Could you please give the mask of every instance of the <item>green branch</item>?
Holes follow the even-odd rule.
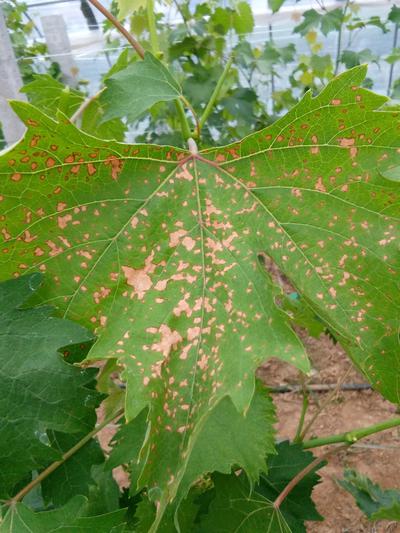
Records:
[[[147,19],[149,28],[149,32],[151,48],[152,53],[157,57],[160,51],[158,38],[156,25],[155,10],[155,5],[154,0],[147,0]]]
[[[121,417],[124,413],[124,409],[121,409],[105,418],[103,422],[98,425],[90,432],[78,442],[69,450],[63,454],[61,459],[52,463],[34,479],[23,488],[12,498],[5,503],[8,505],[12,505],[23,499],[28,493],[46,478],[60,466],[65,463],[68,459],[76,453],[96,435],[104,428],[114,420]]]
[[[226,64],[224,69],[211,96],[209,101],[199,121],[199,126],[201,130],[207,120],[213,109],[221,91],[223,84],[225,81],[233,62],[233,56],[231,56]]]
[[[182,102],[179,98],[175,102],[176,107],[177,111],[180,121],[181,125],[181,129],[184,140],[187,141],[192,135]]]
[[[298,425],[294,439],[294,443],[301,443],[303,439],[302,434],[303,429],[305,421],[305,417],[309,406],[309,395],[303,379],[302,377],[302,397],[303,395],[302,407]]]
[[[395,427],[400,426],[400,418],[395,418],[360,429],[347,432],[341,434],[318,438],[311,439],[303,442],[303,449],[309,449],[332,444],[341,443],[353,444],[359,440],[373,434]]]
[[[194,109],[193,107],[187,99],[182,95],[180,97],[180,101],[188,108],[193,116],[196,125],[195,130],[189,135],[193,138],[198,139],[200,136],[201,128],[197,114]]]

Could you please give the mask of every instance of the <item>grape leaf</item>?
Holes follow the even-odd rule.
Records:
[[[393,5],[390,12],[387,19],[396,24],[400,24],[400,7]]]
[[[24,86],[21,91],[27,94],[30,102],[50,116],[54,115],[59,111],[68,116],[72,116],[78,109],[85,99],[84,94],[76,90],[64,85],[47,74],[36,75],[34,81]],[[86,133],[95,134],[104,138],[112,138],[121,142],[124,138],[126,126],[120,119],[116,118],[109,120],[104,120],[104,110],[97,99],[93,99],[83,110],[80,117],[80,126]],[[116,63],[110,71],[110,73],[116,72],[118,68],[121,68],[121,63],[126,67],[127,63],[126,54],[121,54],[121,60]]]
[[[141,8],[145,8],[147,5],[147,0],[117,0],[118,10],[118,16],[121,20],[132,14],[137,11]]]
[[[123,509],[97,516],[86,516],[87,500],[84,496],[77,496],[72,499],[63,507],[57,510],[38,512],[35,513],[23,504],[19,503],[10,507],[0,525],[0,533],[51,533],[55,532],[74,533],[94,533],[119,533],[125,530],[125,510]]]
[[[344,473],[344,479],[339,481],[340,485],[354,496],[357,505],[361,510],[367,516],[369,520],[390,520],[400,522],[400,491],[392,489],[383,489],[377,484],[373,483],[370,479],[355,471],[347,468]]]
[[[178,491],[179,500],[185,498],[193,482],[198,480],[205,473],[210,473],[216,470],[222,473],[229,473],[233,466],[242,467],[252,482],[258,481],[260,473],[266,471],[265,455],[274,453],[274,432],[273,425],[275,421],[274,410],[272,402],[261,383],[257,382],[256,390],[249,408],[245,416],[238,412],[229,398],[225,397],[213,410],[204,425],[194,446]],[[123,463],[131,463],[133,470],[131,477],[133,481],[132,492],[135,492],[135,483],[137,479],[137,468],[140,456],[140,449],[146,431],[144,411],[132,421],[121,427],[114,440],[114,446],[107,464],[109,469]],[[165,464],[171,463],[172,458],[165,456]],[[219,435],[217,441],[214,435]]]
[[[268,0],[268,6],[272,11],[274,13],[278,12],[281,7],[285,1],[286,0]]]
[[[78,494],[88,496],[90,487],[96,485],[91,474],[93,465],[98,465],[104,462],[104,455],[97,441],[92,439],[76,453],[41,482],[43,498],[45,502],[51,502],[57,507],[65,504],[74,496]],[[50,443],[53,448],[58,449],[61,455],[73,447],[85,434],[72,435],[51,431],[48,434]]]
[[[142,447],[146,432],[147,424],[147,409],[145,409],[132,420],[126,423],[122,424],[118,431],[114,436],[112,442],[112,449],[105,466],[108,471],[120,465],[129,465],[129,471],[131,484],[129,493],[134,494],[138,492],[138,481],[142,467],[140,460],[140,451]]]
[[[62,111],[65,115],[70,116],[79,108],[84,99],[84,95],[80,92],[72,88],[66,86],[61,83],[48,74],[36,74],[33,81],[22,87],[21,92],[27,94],[30,102],[44,111],[49,114],[54,114],[58,110]]]
[[[261,383],[257,383],[255,392],[248,410],[245,416],[238,412],[229,397],[225,397],[212,411],[201,432],[195,444],[178,492],[179,498],[184,498],[187,494],[192,483],[201,477],[203,473],[218,471],[222,473],[230,473],[232,466],[243,468],[251,483],[258,481],[260,472],[266,472],[266,455],[274,453],[275,448],[273,423],[275,423],[275,416],[273,404]]]
[[[249,4],[245,1],[239,1],[235,6],[235,10],[233,16],[233,26],[237,34],[241,34],[252,33],[254,26],[254,20],[252,10]]]
[[[273,503],[281,492],[294,476],[314,460],[312,453],[303,451],[300,445],[290,445],[287,441],[277,445],[277,455],[269,457],[268,464],[268,475],[262,475],[259,483],[252,489],[244,474],[225,476],[218,474],[213,476],[216,495],[209,508],[209,512],[202,520],[200,530],[209,533],[237,532],[239,533],[265,531],[289,533],[305,533],[304,520],[318,521],[323,519],[316,510],[311,495],[313,488],[319,481],[319,477],[315,472],[323,463],[301,480],[282,503],[279,509],[273,508]]]
[[[121,507],[125,507],[125,505],[120,505],[120,499],[121,493],[111,471],[105,467],[105,463],[92,466],[91,475],[95,482],[89,489],[88,500],[88,516],[99,515],[103,513],[113,512]]]
[[[14,485],[35,470],[61,457],[61,453],[55,448],[47,444],[46,429],[53,429],[67,433],[90,432],[96,420],[95,408],[102,397],[88,386],[94,377],[93,370],[80,370],[64,362],[57,350],[70,344],[93,340],[93,335],[83,328],[71,322],[53,317],[51,307],[19,309],[39,287],[42,279],[42,274],[32,274],[0,284],[0,351],[1,373],[0,430],[0,477],[1,497],[11,497]]]
[[[127,384],[126,408],[129,421],[149,405],[149,432],[141,454],[149,461],[140,481],[160,494],[164,504],[175,497],[195,444],[212,409],[227,395],[240,413],[248,410],[255,388],[254,371],[266,358],[276,356],[306,371],[310,368],[302,345],[288,325],[286,316],[275,304],[273,283],[258,261],[259,252],[270,256],[317,315],[321,317],[344,345],[355,363],[389,400],[399,401],[398,340],[399,296],[396,266],[398,219],[398,185],[379,176],[377,162],[387,170],[398,161],[399,115],[391,109],[377,111],[387,99],[357,87],[365,77],[365,67],[357,67],[334,80],[314,99],[309,93],[287,115],[268,128],[226,147],[194,153],[174,148],[146,145],[127,145],[96,139],[81,132],[61,117],[56,122],[23,102],[12,106],[29,127],[24,140],[1,158],[3,220],[0,229],[3,238],[0,275],[7,276],[39,269],[49,272],[48,280],[39,293],[40,301],[54,301],[64,315],[97,327],[98,340],[91,351],[90,358],[119,357]]]
[[[158,102],[176,100],[182,93],[181,87],[168,70],[160,61],[149,52],[145,52],[144,60],[131,63],[124,69],[112,75],[105,80],[106,88],[99,99],[105,108],[104,120],[109,120],[114,118],[127,116],[130,121],[137,118],[154,104]]]
[[[198,532],[195,523],[199,510],[199,506],[195,501],[198,495],[197,487],[193,487],[186,499],[182,501],[177,511],[171,506],[164,515],[157,529],[157,533],[174,533],[178,531],[181,533],[191,533]],[[137,521],[135,529],[135,533],[148,533],[154,521],[155,515],[155,508],[152,502],[142,494],[142,499],[139,501],[135,515]],[[176,524],[179,524],[179,529],[177,529]]]

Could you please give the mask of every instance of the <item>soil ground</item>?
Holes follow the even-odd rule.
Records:
[[[326,467],[319,471],[323,481],[314,489],[313,498],[321,515],[325,517],[324,522],[309,522],[306,530],[310,533],[385,533],[400,533],[400,524],[383,521],[372,523],[364,519],[353,498],[336,483],[336,479],[342,478],[344,468],[354,468],[385,488],[400,488],[400,429],[394,428],[362,440],[351,448],[333,456]],[[310,404],[307,412],[306,423],[330,395],[331,400],[315,421],[307,438],[315,436],[321,437],[374,424],[395,415],[396,407],[382,398],[378,393],[370,390],[350,391],[315,393],[310,394]],[[313,365],[312,377],[306,383],[333,384],[343,380],[347,383],[362,383],[366,381],[354,368],[342,349],[324,334],[318,340],[301,334]],[[277,431],[280,439],[293,438],[297,427],[302,404],[302,393],[291,392],[273,395],[278,415]],[[271,360],[259,369],[259,376],[270,386],[293,384],[299,384],[299,374],[297,370],[279,361]],[[319,448],[312,451],[317,455],[328,448]]]

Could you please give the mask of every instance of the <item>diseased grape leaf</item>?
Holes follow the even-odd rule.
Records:
[[[301,446],[283,442],[277,446],[277,455],[268,457],[268,474],[261,476],[259,483],[252,489],[244,473],[225,476],[218,474],[213,476],[216,496],[210,504],[208,514],[203,517],[198,532],[211,533],[230,533],[234,531],[238,533],[251,533],[265,531],[284,533],[306,533],[304,521],[309,520],[317,521],[322,520],[316,509],[311,497],[312,490],[319,481],[319,476],[314,472],[322,467],[323,463],[302,479],[282,503],[279,509],[274,509],[273,503],[292,478],[314,460],[313,454],[302,450]]]
[[[0,533],[54,533],[52,532],[77,533],[122,533],[125,529],[125,510],[123,509],[109,513],[96,516],[86,516],[87,500],[84,496],[76,496],[60,509],[35,513],[23,504],[19,503],[10,507],[0,525]]]
[[[124,69],[105,79],[106,89],[99,98],[105,108],[104,121],[125,116],[130,120],[136,119],[145,111],[158,102],[175,100],[183,93],[179,84],[164,65],[154,56],[149,52],[145,52],[144,59],[130,64]]]
[[[347,468],[344,473],[344,479],[339,481],[340,485],[354,496],[357,505],[370,521],[379,520],[388,520],[400,522],[400,491],[393,489],[382,489],[379,485],[372,482],[368,477],[364,476],[358,472]]]
[[[149,405],[149,431],[141,455],[148,462],[140,480],[163,500],[160,511],[178,491],[196,442],[212,409],[227,395],[239,412],[246,412],[253,396],[255,384],[254,371],[266,358],[276,356],[306,371],[310,368],[302,344],[288,325],[286,314],[275,305],[273,283],[260,264],[257,254],[266,253],[289,279],[303,299],[341,341],[359,368],[390,401],[398,402],[400,385],[398,345],[399,300],[398,281],[398,184],[382,178],[377,169],[378,161],[382,172],[398,165],[400,142],[398,113],[380,108],[386,99],[358,87],[365,75],[365,67],[358,67],[334,79],[315,99],[308,93],[288,114],[273,125],[234,144],[196,153],[169,147],[118,144],[84,135],[61,116],[56,122],[23,102],[12,106],[30,128],[22,142],[2,156],[0,163],[2,219],[0,229],[3,238],[0,274],[5,277],[38,269],[48,272],[48,279],[39,293],[40,301],[52,301],[64,315],[95,327],[99,337],[89,358],[119,357],[127,384],[126,408],[129,421]]]
[[[96,419],[95,407],[100,403],[101,396],[89,386],[94,377],[95,370],[80,370],[62,360],[59,350],[71,344],[93,340],[92,334],[87,330],[69,321],[52,316],[53,312],[49,306],[30,309],[20,308],[40,287],[42,275],[37,273],[0,283],[0,387],[1,391],[0,408],[0,498],[12,497],[15,485],[36,470],[61,457],[61,453],[48,443],[46,431],[52,429],[66,433],[76,434],[80,432],[88,433],[94,426]]]
[[[193,482],[199,480],[203,474],[218,471],[222,473],[230,473],[232,466],[243,468],[251,481],[256,482],[259,478],[260,473],[266,471],[266,455],[274,453],[274,429],[275,417],[274,406],[264,386],[257,382],[256,390],[246,416],[238,412],[229,397],[225,397],[212,411],[201,430],[188,460],[186,470],[181,480],[177,495],[179,501],[186,497]],[[123,426],[115,436],[113,449],[107,462],[108,468],[113,468],[124,463],[130,464],[132,485],[131,492],[135,494],[140,462],[140,450],[145,434],[145,414],[144,410],[134,420]],[[163,450],[165,457],[157,459],[157,465],[162,464],[169,465],[173,459],[168,455],[172,452]],[[153,466],[147,465],[144,469],[144,475],[148,475]]]

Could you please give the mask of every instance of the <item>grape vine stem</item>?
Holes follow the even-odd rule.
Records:
[[[348,448],[354,444],[359,440],[370,435],[395,427],[400,426],[400,418],[398,417],[376,424],[367,427],[336,435],[312,439],[308,441],[304,441],[302,444],[303,449],[309,449],[332,444],[345,443],[340,446],[334,447],[315,459],[294,477],[283,490],[274,502],[273,506],[277,510],[288,495],[302,479],[319,465],[323,461],[333,454]]]
[[[373,434],[395,427],[400,426],[400,418],[399,417],[391,419],[370,426],[335,435],[307,440],[302,442],[303,449],[309,449],[332,444],[342,443],[353,444],[359,440]]]
[[[144,59],[145,50],[141,45],[125,28],[112,13],[105,8],[98,0],[89,0],[89,2],[105,16],[113,25],[127,40],[136,51],[141,58]]]

